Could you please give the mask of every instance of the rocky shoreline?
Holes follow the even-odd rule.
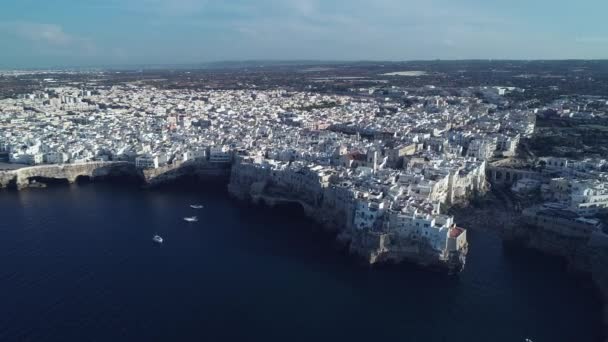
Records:
[[[567,238],[523,224],[517,225],[507,226],[500,232],[504,240],[508,243],[512,243],[539,251],[545,254],[563,259],[566,263],[568,271],[572,273],[588,276],[602,298],[603,308],[603,320],[605,336],[608,336],[608,246],[605,240],[593,234],[589,239],[581,239]]]
[[[482,205],[454,208],[450,211],[456,219],[471,228],[498,234],[504,243],[531,249],[564,261],[568,272],[572,275],[581,275],[589,280],[597,290],[602,300],[604,315],[603,313],[604,335],[608,337],[608,241],[596,235],[586,238],[576,238],[566,237],[525,224],[520,218],[520,213],[510,205],[496,198],[490,192]]]
[[[247,172],[235,167],[232,172],[228,186],[228,192],[232,197],[242,201],[274,207],[283,203],[299,205],[307,217],[311,219],[326,230],[337,234],[337,242],[345,248],[352,255],[358,258],[368,265],[410,263],[429,269],[436,269],[452,274],[460,272],[464,267],[466,259],[466,247],[458,252],[452,253],[444,259],[431,247],[422,242],[404,238],[395,233],[364,230],[355,229],[352,225],[352,212],[336,206],[328,197],[323,195],[311,197],[295,193],[266,179],[253,177]]]
[[[72,184],[82,179],[87,179],[92,181],[108,179],[129,179],[142,184],[146,187],[152,187],[178,179],[185,176],[190,176],[202,179],[227,180],[230,173],[230,164],[213,163],[206,161],[192,161],[177,163],[156,169],[143,170],[136,168],[134,164],[126,162],[99,162],[59,165],[55,164],[26,167],[12,170],[0,171],[0,189],[15,189],[20,190],[35,187],[39,187],[43,184],[51,182],[64,182]]]
[[[347,210],[337,208],[324,198],[314,202],[307,198],[299,198],[297,194],[265,182],[250,181],[239,172],[238,164],[214,163],[203,160],[176,164],[155,169],[142,170],[127,162],[101,162],[59,165],[46,165],[20,168],[15,170],[0,171],[0,188],[24,189],[43,186],[48,182],[64,181],[71,184],[83,179],[94,181],[112,178],[126,178],[135,180],[145,187],[153,187],[172,182],[183,177],[193,177],[199,180],[213,180],[226,183],[228,192],[233,198],[258,204],[265,204],[272,207],[282,203],[296,204],[303,208],[305,214],[326,230],[336,234],[338,242],[352,254],[367,264],[396,263],[408,262],[432,269],[439,269],[451,273],[457,273],[463,269],[466,259],[466,248],[443,258],[429,246],[418,241],[414,242],[391,233],[355,230],[351,228],[352,214]]]
[[[238,200],[275,207],[282,204],[296,204],[302,208],[306,216],[328,231],[335,233],[339,244],[368,265],[407,262],[431,269],[439,269],[455,274],[465,266],[466,254],[451,255],[447,261],[438,259],[436,255],[419,244],[410,244],[391,235],[350,229],[348,223],[351,218],[347,212],[338,210],[322,200],[317,203],[298,197],[270,184],[241,177],[230,164],[215,164],[204,161],[179,164],[152,170],[138,170],[133,164],[122,162],[106,162],[28,167],[14,170],[0,171],[0,188],[24,189],[30,187],[43,187],[45,180],[64,180],[69,183],[75,183],[81,176],[93,181],[116,177],[126,177],[139,180],[145,187],[154,187],[188,176],[201,180],[216,180],[226,184],[229,195]],[[608,337],[608,242],[598,239],[580,239],[566,238],[521,224],[516,211],[492,199],[483,205],[453,208],[452,213],[458,222],[474,229],[495,232],[506,242],[533,249],[565,260],[569,271],[589,275],[602,297],[604,305],[604,327]]]
[[[156,169],[144,170],[137,169],[133,164],[125,162],[101,162],[59,165],[46,165],[22,168],[14,170],[0,171],[0,189],[7,188],[24,189],[30,187],[43,187],[46,180],[64,180],[72,184],[82,177],[95,181],[113,177],[118,178],[125,177],[139,180],[145,187],[153,187],[174,181],[182,177],[190,176],[200,180],[215,180],[227,183],[227,191],[233,198],[254,203],[263,203],[271,207],[284,203],[295,203],[303,208],[305,215],[327,230],[336,233],[339,242],[348,246],[350,253],[359,256],[369,264],[382,263],[396,263],[408,261],[427,267],[445,268],[454,273],[465,265],[466,254],[453,256],[446,262],[436,259],[432,253],[426,253],[424,246],[409,244],[391,235],[371,232],[359,232],[349,228],[349,222],[352,218],[347,212],[338,210],[324,200],[316,203],[266,183],[244,178],[235,169],[232,164],[211,163],[205,160],[181,163]],[[605,241],[561,239],[556,235],[540,231],[518,224],[517,215],[512,209],[499,207],[495,202],[486,207],[478,208],[468,206],[452,211],[458,221],[469,227],[496,232],[505,240],[552,255],[563,258],[568,264],[569,270],[589,274],[608,301],[608,267],[608,248]]]

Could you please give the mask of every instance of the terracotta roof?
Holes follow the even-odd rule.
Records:
[[[450,238],[455,238],[461,235],[465,230],[462,228],[457,227],[453,227],[450,231]]]
[[[356,152],[352,152],[354,153],[349,153],[347,156],[348,160],[352,160],[365,161],[366,159],[366,155],[362,153]]]

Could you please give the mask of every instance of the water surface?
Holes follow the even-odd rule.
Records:
[[[565,276],[565,268],[551,259],[526,251],[506,251],[496,236],[469,231],[470,251],[465,271],[456,278],[407,266],[371,269],[359,265],[336,250],[331,238],[292,212],[272,210],[240,204],[215,191],[201,189],[149,191],[106,184],[87,185],[61,186],[17,192],[0,192],[0,341],[214,341],[218,340],[273,341],[351,340],[358,341],[523,341],[527,336],[535,341],[599,341],[601,333],[601,316],[599,300],[586,282]],[[192,224],[182,221],[183,216],[199,215],[200,222]],[[162,246],[152,243],[152,236],[158,233],[166,240]],[[203,210],[190,209],[189,204],[203,203]]]

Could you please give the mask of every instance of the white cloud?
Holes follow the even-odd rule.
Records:
[[[55,54],[63,53],[76,53],[82,55],[93,54],[98,50],[92,40],[68,33],[60,25],[44,23],[24,22],[0,22],[0,33],[11,35],[23,41],[32,46],[41,52],[51,52]]]
[[[64,31],[61,26],[51,24],[47,24],[24,22],[10,22],[8,23],[1,23],[0,26],[3,30],[17,35],[19,38],[34,42],[38,42],[55,46],[67,46],[75,39]]]
[[[491,6],[476,6],[458,3],[450,0],[164,0],[86,0],[80,5],[87,12],[106,14],[108,24],[118,15],[115,27],[108,28],[96,22],[98,32],[97,41],[104,48],[96,48],[91,39],[69,30],[68,26],[40,23],[0,23],[0,42],[6,32],[27,42],[34,52],[62,57],[70,54],[81,60],[154,61],[170,63],[176,60],[245,59],[257,58],[312,59],[395,59],[474,58],[528,58],[604,56],[608,55],[608,38],[602,30],[591,31],[588,36],[582,32],[565,32],[561,35],[555,34],[556,27],[540,25],[529,17],[493,10]]]

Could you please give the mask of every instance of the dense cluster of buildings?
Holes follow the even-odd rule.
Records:
[[[563,235],[588,237],[592,232],[601,233],[603,226],[597,216],[608,213],[608,163],[605,159],[591,158],[580,160],[571,160],[564,158],[549,157],[540,159],[539,164],[543,166],[538,170],[544,177],[540,180],[522,180],[518,181],[526,183],[525,192],[538,190],[544,203],[528,208],[523,211],[525,222],[551,230],[558,231]],[[524,189],[521,185],[514,184],[515,190]]]
[[[522,109],[502,109],[491,101],[483,101],[474,96],[438,95],[434,93],[400,91],[400,97],[344,96],[280,90],[211,90],[207,91],[169,90],[127,84],[103,88],[87,89],[59,87],[0,101],[0,162],[29,165],[78,163],[96,161],[127,161],[142,169],[155,169],[193,160],[232,164],[236,183],[261,186],[266,192],[287,193],[310,206],[329,208],[342,215],[338,222],[351,230],[394,235],[409,241],[422,241],[441,257],[466,246],[466,234],[445,211],[447,207],[488,190],[487,175],[490,163],[514,157],[521,139],[534,134],[537,111]],[[540,158],[535,169],[526,173],[501,170],[498,175],[511,184],[514,193],[538,192],[544,203],[524,209],[523,216],[527,223],[566,235],[578,236],[601,231],[603,226],[596,217],[608,211],[608,163],[601,159],[572,160],[563,158]],[[575,104],[557,101],[551,105],[562,115],[569,113]],[[576,103],[577,113],[588,108]]]
[[[32,165],[45,163],[54,164],[112,160],[128,161],[143,169],[160,167],[194,159],[202,159],[217,163],[250,164],[272,184],[300,194],[313,203],[320,198],[331,198],[334,206],[346,212],[354,229],[373,231],[394,231],[406,236],[427,241],[439,252],[444,252],[450,238],[459,236],[464,230],[456,227],[452,217],[442,214],[444,207],[486,191],[485,167],[488,160],[513,155],[520,138],[534,133],[535,113],[522,110],[501,110],[474,97],[409,95],[410,106],[386,98],[338,96],[280,90],[258,91],[251,90],[209,91],[163,90],[132,85],[91,90],[63,87],[0,101],[0,152],[7,162]]]

